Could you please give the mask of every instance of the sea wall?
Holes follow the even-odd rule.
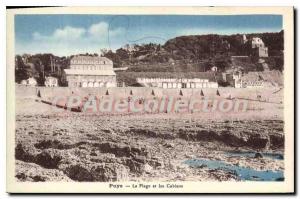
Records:
[[[90,95],[103,96],[108,96],[116,98],[126,98],[132,96],[147,98],[167,96],[177,97],[184,98],[200,97],[213,98],[240,98],[244,99],[255,100],[278,103],[282,103],[283,99],[283,91],[278,88],[235,88],[229,87],[209,88],[195,89],[185,88],[177,89],[179,88],[171,89],[156,88],[134,87],[128,87],[106,88],[85,88],[55,87],[28,87],[21,85],[16,85],[16,97],[33,97],[37,96],[37,92],[39,91],[42,98],[49,99],[58,96],[66,96],[77,95],[83,97]]]

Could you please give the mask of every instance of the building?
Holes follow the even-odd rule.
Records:
[[[57,87],[58,85],[58,79],[54,77],[53,77],[49,76],[51,77],[46,77],[45,80],[45,86],[48,87]]]
[[[124,71],[128,70],[128,67],[121,67],[117,68],[113,68],[114,71]]]
[[[116,75],[113,69],[113,62],[109,59],[105,57],[101,57],[97,56],[96,57],[86,56],[74,56],[70,61],[70,69],[65,69],[66,77],[67,82],[69,87],[116,87]]]
[[[265,86],[265,82],[263,78],[258,74],[255,72],[250,72],[241,77],[239,84],[241,88],[261,88]],[[238,79],[236,80],[238,81]]]
[[[264,47],[264,43],[261,38],[257,37],[253,37],[255,38],[252,38],[251,44],[252,48]]]
[[[27,81],[27,85],[32,86],[36,86],[37,84],[37,82],[35,78],[31,77],[32,78],[28,78]]]
[[[22,80],[20,84],[23,85],[27,85],[27,80]]]
[[[265,45],[261,38],[257,37],[253,37],[255,38],[252,38],[251,45],[253,53],[252,54],[257,57],[268,57],[268,49]]]
[[[242,38],[242,42],[243,44],[247,43],[248,40],[245,34],[243,34]]]
[[[209,72],[206,72],[202,73],[193,73],[186,75],[182,74],[178,75],[169,73],[153,73],[151,78],[147,77],[143,77],[137,78],[137,82],[141,85],[145,87],[149,87],[168,88],[218,88],[218,84],[216,80],[215,79],[214,73]],[[148,75],[151,76],[151,74]]]
[[[214,67],[211,67],[211,71],[216,72],[217,72],[218,68],[216,66],[212,66]]]
[[[281,72],[277,71],[265,71],[261,72],[249,72],[243,75],[239,72],[233,73],[230,78],[230,74],[226,74],[228,75],[227,79],[230,84],[236,88],[252,88],[279,87],[283,86],[283,76]]]
[[[223,78],[224,81],[229,83],[230,86],[237,88],[242,88],[241,80],[242,74],[240,71],[235,71],[232,73],[224,73],[222,74]]]
[[[36,79],[35,79],[32,77],[31,77],[26,80],[22,80],[21,83],[22,85],[29,86],[37,86],[37,82]]]

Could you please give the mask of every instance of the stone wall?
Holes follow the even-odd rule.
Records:
[[[25,97],[36,97],[38,89],[40,91],[42,98],[51,99],[56,96],[63,96],[78,95],[84,97],[88,96],[89,94],[99,96],[107,96],[118,98],[126,98],[130,96],[149,98],[167,96],[186,98],[197,97],[202,97],[201,92],[202,90],[203,96],[209,98],[242,98],[252,100],[257,100],[259,95],[259,100],[266,100],[269,102],[274,102],[279,103],[283,101],[283,93],[281,89],[278,93],[279,88],[242,88],[222,87],[216,88],[194,89],[176,89],[148,88],[142,87],[102,88],[81,88],[77,87],[73,88],[65,87],[28,87],[21,85],[16,85],[16,96]],[[217,95],[217,90],[220,96]]]

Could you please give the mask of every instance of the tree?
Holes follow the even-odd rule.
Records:
[[[129,58],[129,54],[128,53],[125,49],[121,48],[119,49],[116,50],[117,57],[118,55],[120,59],[124,60]]]
[[[15,82],[19,83],[23,80],[25,80],[29,78],[30,76],[30,71],[29,69],[24,63],[21,56],[17,55],[15,59]]]

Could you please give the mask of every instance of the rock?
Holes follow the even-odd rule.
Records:
[[[277,159],[282,160],[284,159],[284,156],[281,154],[277,154]]]
[[[150,172],[154,169],[148,164],[145,164],[144,167],[144,171],[147,173],[152,173]]]
[[[78,147],[81,145],[87,144],[85,143],[87,142],[82,142],[74,143],[69,140],[64,140],[64,142],[62,142],[58,140],[43,140],[39,142],[35,144],[34,143],[34,147],[40,149],[50,149],[48,148],[64,150],[65,149],[70,149]]]
[[[58,151],[54,150],[44,150],[36,156],[34,161],[35,163],[40,165],[46,168],[58,168],[58,165],[62,158],[59,153]]]
[[[165,143],[163,146],[167,148],[174,148],[175,147],[174,143]]]
[[[263,155],[262,154],[257,152],[257,154],[256,152],[254,158],[263,158]]]
[[[27,162],[34,162],[35,157],[37,153],[37,150],[32,146],[28,144],[25,146],[24,144],[20,143],[18,143],[15,149],[15,157],[17,160],[21,160]]]
[[[195,159],[197,157],[195,155],[189,154],[185,154],[185,157],[189,159]]]
[[[99,182],[120,181],[124,181],[128,179],[129,169],[123,165],[115,163],[87,163],[85,164],[81,162],[80,163],[68,165],[61,166],[61,168],[67,176],[76,181],[81,181],[90,182],[95,181]]]
[[[221,132],[220,136],[220,140],[227,145],[234,147],[238,147],[245,146],[245,138],[240,135],[237,134],[237,136],[234,132],[225,130]]]
[[[201,130],[197,132],[196,139],[198,141],[218,141],[220,138],[219,134],[217,132],[210,130]]]
[[[280,134],[272,134],[268,137],[270,137],[270,148],[275,149],[280,148],[284,148],[284,135]]]
[[[167,166],[169,170],[176,171],[177,167],[175,163],[169,162]]]
[[[18,181],[26,182],[29,181],[33,182],[50,181],[62,181],[67,182],[72,180],[66,176],[63,172],[55,169],[46,169],[38,165],[33,163],[29,163],[17,160],[16,161],[16,173],[15,177],[16,177]]]
[[[63,169],[64,173],[70,178],[73,180],[78,181],[93,181],[94,178],[93,177],[90,171],[82,165],[78,164],[79,165],[71,165]]]
[[[142,174],[144,171],[144,163],[139,162],[131,159],[126,159],[124,163],[123,164],[129,167],[130,171],[131,172],[138,175]]]
[[[249,147],[253,149],[264,149],[269,147],[273,149],[282,148],[284,147],[284,136],[280,134],[274,134],[268,135],[256,133],[245,131],[238,132],[234,132],[230,130],[223,130],[219,131],[202,129],[197,131],[191,130],[187,130],[179,129],[178,134],[177,134],[179,138],[188,141],[207,141],[214,142],[212,141],[220,142],[232,147]]]
[[[262,135],[258,134],[254,134],[256,135],[252,135],[248,138],[247,142],[247,146],[248,146],[254,149],[262,149],[266,148],[267,145],[269,141],[267,137],[262,137]]]
[[[200,164],[202,165],[197,165],[193,168],[198,168],[203,169],[201,168],[206,168],[208,166],[205,164]]]
[[[122,143],[115,143],[109,142],[105,142],[103,143],[95,143],[93,146],[98,148],[100,152],[105,153],[111,153],[115,155],[117,157],[132,157],[138,155],[142,156],[146,156],[148,155],[148,151],[144,148],[137,146],[133,146]]]
[[[164,164],[161,157],[154,157],[150,159],[147,159],[147,163],[153,167],[156,168],[163,168],[164,166]]]
[[[90,156],[97,156],[97,153],[96,152],[92,152],[91,151]]]
[[[20,143],[18,144],[17,145],[15,151],[15,156],[17,160],[22,160],[22,161],[35,163],[42,166],[42,167],[49,168],[57,168],[58,164],[62,158],[59,153],[58,151],[51,149],[45,150],[39,153],[33,146],[29,145],[25,147],[25,145]]]

